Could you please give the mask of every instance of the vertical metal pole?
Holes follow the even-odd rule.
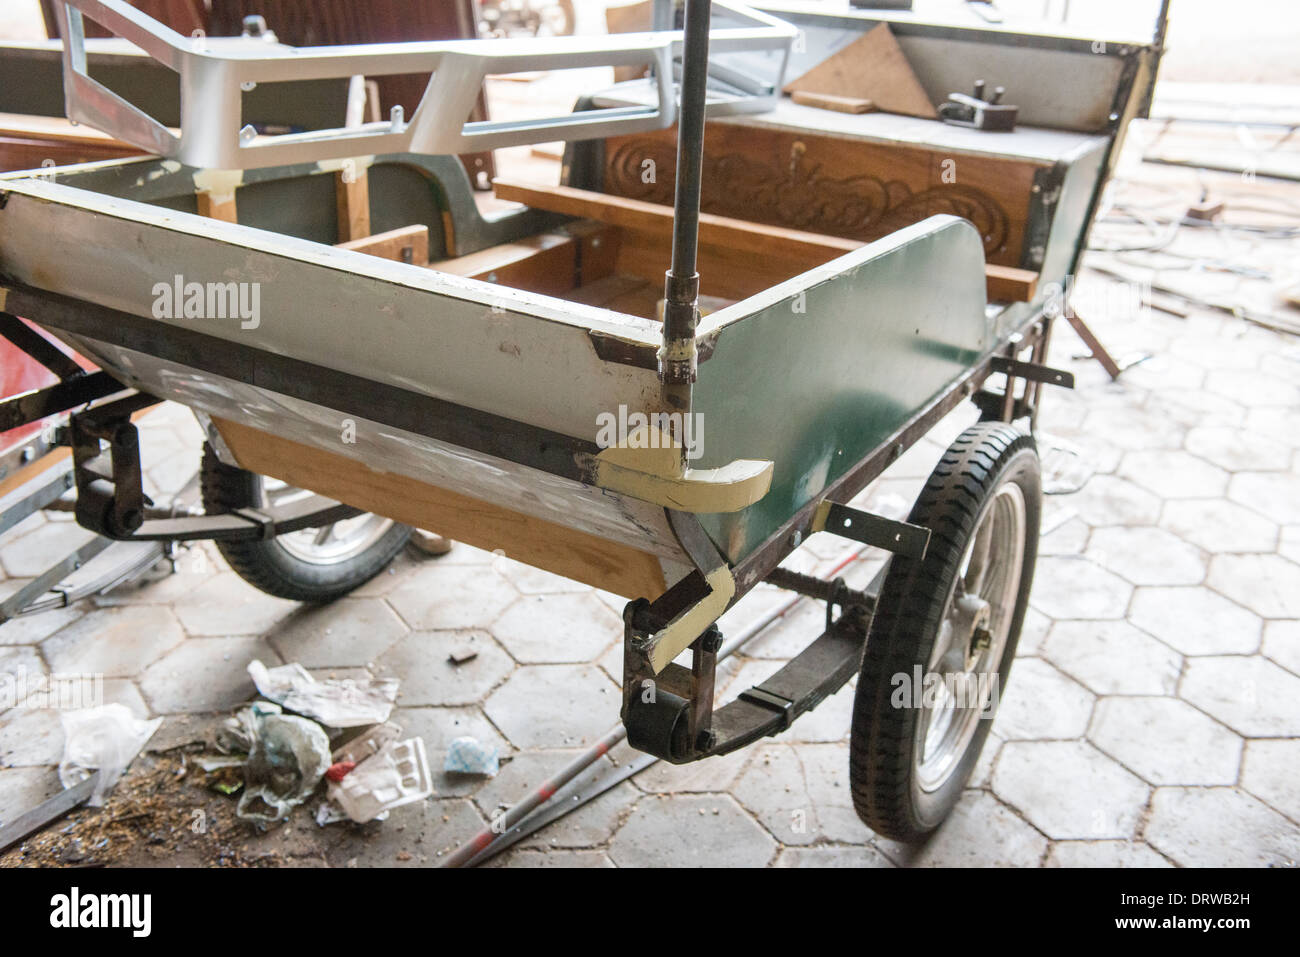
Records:
[[[677,410],[690,412],[692,386],[698,369],[695,339],[699,283],[697,259],[711,4],[710,0],[686,0],[680,109],[679,114],[672,261],[666,277],[663,341],[659,356],[659,374],[666,402]]]

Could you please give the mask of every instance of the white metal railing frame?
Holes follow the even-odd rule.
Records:
[[[537,39],[486,39],[294,48],[276,43],[222,43],[179,34],[121,0],[58,0],[55,5],[62,32],[66,111],[68,117],[149,152],[199,168],[244,169],[395,152],[457,154],[548,141],[598,138],[668,128],[677,117],[672,68],[684,42],[680,31]],[[241,121],[242,92],[249,84],[431,72],[429,85],[409,121],[397,107],[388,120],[335,129],[260,137]],[[657,104],[599,109],[534,120],[465,122],[488,74],[653,63]],[[179,135],[88,75],[83,14],[176,72],[180,78],[181,121]],[[775,85],[754,84],[754,93],[738,109],[770,108],[776,99],[796,29],[785,22],[730,0],[714,0],[714,5],[745,25],[715,29],[709,38],[716,54],[769,49],[781,54],[780,74]]]

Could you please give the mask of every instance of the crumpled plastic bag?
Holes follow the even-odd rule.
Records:
[[[329,741],[323,727],[308,718],[280,713],[279,708],[259,704],[241,710],[237,716],[240,729],[251,737],[251,747],[244,768],[244,790],[236,809],[237,816],[264,827],[283,820],[316,789],[331,763]]]
[[[259,693],[290,711],[312,718],[331,728],[344,728],[380,724],[388,720],[397,697],[399,682],[396,678],[367,679],[317,680],[299,664],[293,663],[269,669],[257,659],[248,665],[248,671]]]
[[[92,708],[59,712],[65,736],[64,751],[58,769],[59,778],[65,790],[85,780],[96,768],[101,773],[87,804],[93,807],[101,807],[104,799],[129,764],[162,723],[162,718],[146,720],[136,718],[126,706],[116,703]]]

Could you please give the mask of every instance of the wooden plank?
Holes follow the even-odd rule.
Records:
[[[839,112],[853,114],[860,114],[875,111],[875,104],[871,99],[808,91],[796,90],[791,95],[792,101],[798,104]]]
[[[431,263],[430,268],[453,274],[544,294],[558,296],[571,290],[578,284],[577,244],[566,233],[552,232],[539,234],[463,256]]]
[[[215,198],[212,193],[204,191],[196,194],[197,210],[199,215],[218,220],[233,223],[238,223],[236,198],[233,194],[219,199]]]
[[[870,99],[882,111],[937,120],[937,112],[894,37],[887,23],[881,23],[785,86],[785,92],[804,91]]]
[[[495,187],[499,198],[520,202],[533,207],[597,220],[625,227],[635,231],[671,235],[673,216],[672,207],[570,187],[527,184],[497,179]],[[730,247],[738,252],[781,259],[792,259],[818,264],[862,246],[860,242],[711,214],[700,214],[700,244]]]
[[[732,300],[741,299],[864,245],[854,240],[765,225],[709,214],[700,214],[700,267],[702,290],[705,294]],[[669,256],[673,210],[667,206],[568,187],[531,185],[499,180],[496,185],[499,197],[538,208],[618,224],[628,232],[622,239],[618,270],[653,281],[660,280]],[[1006,266],[985,265],[990,301],[1015,302],[1031,300],[1036,289],[1037,273]]]
[[[990,302],[1031,302],[1037,289],[1038,274],[1033,271],[991,264],[985,264],[987,297]]]
[[[335,173],[338,232],[338,243],[354,241],[370,236],[370,218],[368,176],[364,169],[349,168]]]
[[[377,471],[351,459],[227,420],[213,420],[221,436],[242,467],[360,508],[487,550],[499,549],[508,557],[626,597],[657,598],[666,588],[661,567],[655,555],[496,505],[449,491],[404,476]]]
[[[429,239],[428,226],[420,224],[400,228],[339,244],[339,248],[348,249],[391,260],[417,264],[423,266],[429,263]]]

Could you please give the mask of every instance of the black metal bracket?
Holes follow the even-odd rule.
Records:
[[[993,356],[990,361],[990,368],[992,372],[1005,374],[1009,376],[1071,389],[1075,388],[1075,377],[1071,372],[1050,367],[1037,363],[1019,360],[1003,356]]]
[[[119,541],[266,540],[282,534],[330,524],[360,515],[361,511],[317,494],[268,510],[240,509],[229,513],[154,517],[150,499],[143,491],[138,432],[130,418],[134,413],[161,401],[150,395],[135,394],[72,415],[69,428],[74,464],[73,468],[77,497],[75,512],[78,523],[106,538]]]
[[[931,532],[924,527],[889,519],[842,504],[827,502],[821,512],[821,529],[846,538],[919,560],[924,558]]]
[[[71,416],[69,434],[74,463],[74,476],[77,493],[75,512],[78,524],[110,539],[121,540],[130,538],[144,523],[146,507],[153,504],[143,490],[138,431],[130,418],[134,413],[162,401],[147,394],[134,394]]]

